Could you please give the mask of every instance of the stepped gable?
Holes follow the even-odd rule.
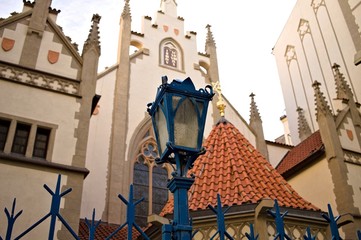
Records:
[[[276,168],[279,173],[284,177],[286,177],[298,170],[300,168],[304,166],[308,163],[313,160],[312,156],[320,154],[324,154],[324,148],[323,144],[319,130],[318,130],[287,153],[283,159],[280,162]]]
[[[195,175],[195,181],[189,192],[189,207],[190,211],[202,210],[207,209],[209,204],[213,206],[217,205],[217,194],[220,194],[223,206],[227,206],[257,203],[263,199],[277,199],[280,206],[308,210],[319,210],[319,209],[299,196],[296,192],[271,165],[248,141],[233,124],[222,118],[214,128],[204,143],[207,152],[198,158],[190,172]],[[170,199],[161,214],[163,216],[173,212],[173,200]]]

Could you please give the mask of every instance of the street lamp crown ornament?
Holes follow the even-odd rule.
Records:
[[[160,157],[156,160],[158,164],[168,162],[176,165],[177,170],[173,173],[179,176],[185,176],[187,172],[193,165],[194,160],[201,154],[206,151],[202,147],[202,143],[208,105],[214,94],[212,86],[208,85],[203,89],[196,90],[195,86],[189,77],[184,80],[174,80],[168,84],[168,77],[162,76],[162,83],[158,88],[155,101],[148,104],[148,111],[151,116]]]

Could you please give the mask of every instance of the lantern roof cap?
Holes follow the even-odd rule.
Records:
[[[175,79],[170,83],[168,83],[168,79],[167,76],[162,76],[162,83],[158,88],[155,101],[153,103],[149,103],[148,106],[148,111],[150,114],[154,111],[166,92],[169,93],[195,97],[201,99],[205,99],[209,101],[212,100],[212,99],[214,95],[212,86],[208,85],[203,89],[201,87],[198,91],[195,87],[191,79],[188,77],[184,80]]]
[[[191,94],[195,94],[200,96],[203,95],[207,97],[207,98],[210,97],[214,96],[212,87],[208,84],[204,89],[200,88],[199,90],[196,89],[191,79],[192,78],[187,77],[187,78],[183,80],[175,79],[169,84],[168,83],[163,81],[163,83],[160,87],[168,88],[171,91],[179,91],[187,95],[187,93]]]

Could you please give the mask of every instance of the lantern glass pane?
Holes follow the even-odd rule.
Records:
[[[176,109],[179,103],[182,98],[181,96],[173,95],[172,98],[172,103],[173,111]]]
[[[203,101],[195,101],[197,102],[198,112],[199,110],[199,114],[202,118],[203,113],[204,103]]]
[[[175,145],[187,147],[197,149],[198,129],[198,119],[197,115],[196,106],[187,98],[183,101],[182,101],[176,110],[174,120],[174,131]]]
[[[168,140],[168,136],[167,125],[166,119],[164,113],[161,108],[162,107],[158,107],[157,112],[156,110],[155,117],[156,127],[158,131],[159,142],[160,146],[159,153],[160,157],[161,155],[166,148],[166,144]]]

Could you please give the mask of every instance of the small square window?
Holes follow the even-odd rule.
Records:
[[[12,152],[20,154],[25,155],[28,141],[29,136],[30,132],[31,126],[29,125],[18,123],[17,125],[13,143],[12,148]]]
[[[48,147],[49,138],[50,134],[50,129],[38,128],[37,129],[35,140],[33,153],[33,157],[44,158],[45,160],[46,156]]]
[[[10,121],[0,119],[0,151],[4,151],[5,146],[8,133],[10,126]]]

